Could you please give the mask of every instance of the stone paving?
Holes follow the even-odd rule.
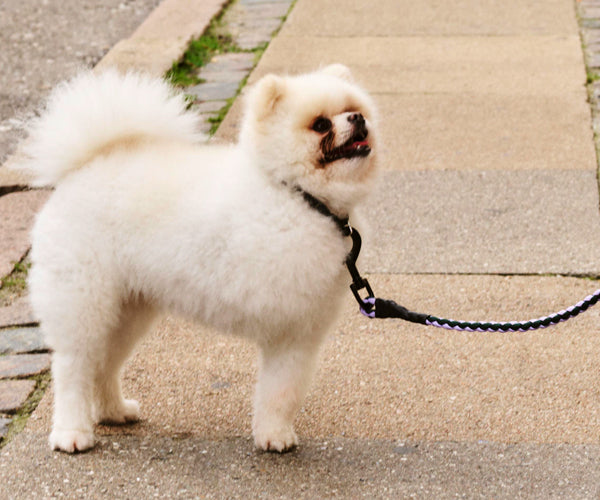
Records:
[[[214,31],[215,35],[231,38],[233,48],[225,53],[215,55],[208,64],[200,68],[197,75],[203,82],[185,89],[186,94],[193,96],[195,109],[204,117],[204,127],[202,131],[208,134],[216,128],[212,124],[219,121],[219,116],[228,109],[232,101],[237,95],[251,71],[257,63],[257,58],[280,27],[294,0],[239,0],[228,7]]]
[[[4,307],[0,307],[0,441],[7,436],[13,417],[21,412],[35,388],[41,388],[42,382],[38,376],[47,372],[50,367],[50,355],[44,343],[41,332],[32,313],[27,297],[20,292],[16,292],[16,296],[10,295],[3,300]],[[3,256],[12,256],[10,252],[4,251]],[[27,234],[25,226],[22,231]],[[5,278],[5,282],[10,281]]]
[[[289,10],[293,0],[240,0],[229,7],[222,19],[222,26],[226,27],[227,32],[231,34],[237,46],[243,50],[252,50],[259,46],[268,44],[274,34],[280,27],[282,22]]]
[[[32,392],[38,387],[39,383],[34,377],[48,371],[50,367],[50,355],[44,344],[41,333],[39,328],[3,328],[0,324],[0,439],[4,438],[7,434],[14,414],[18,413],[24,406]]]
[[[0,324],[3,328],[15,326],[35,324],[37,322],[30,307],[28,297],[24,296],[19,296],[19,297],[12,299],[9,304],[0,308]]]
[[[0,212],[2,216],[2,224],[0,228],[0,254],[2,258],[0,262],[0,276],[7,276],[12,270],[15,264],[21,260],[29,248],[29,232],[36,214],[47,199],[49,193],[44,190],[35,190],[10,193],[0,197]]]

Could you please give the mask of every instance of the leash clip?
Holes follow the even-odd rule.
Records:
[[[349,286],[355,298],[359,305],[360,312],[365,316],[371,318],[375,318],[375,298],[370,286],[367,280],[364,280],[363,287],[358,288],[354,282]],[[366,288],[368,295],[364,299],[360,297],[359,290],[363,288]]]
[[[368,281],[361,276],[356,266],[356,262],[360,252],[362,241],[359,232],[354,228],[348,224],[349,232],[349,236],[351,236],[353,245],[351,250],[347,256],[345,263],[352,278],[352,282],[350,288],[360,308],[360,312],[364,315],[371,318],[375,318],[375,299],[374,294]],[[366,288],[367,296],[363,299],[359,292]]]

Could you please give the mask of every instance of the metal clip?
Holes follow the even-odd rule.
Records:
[[[352,237],[353,245],[352,249],[346,259],[346,265],[352,278],[352,282],[350,288],[355,298],[359,305],[361,312],[368,317],[375,317],[375,310],[374,312],[375,301],[374,294],[368,281],[361,276],[356,266],[356,261],[360,252],[361,246],[361,237],[357,230],[350,226],[350,236]],[[368,296],[363,300],[359,292],[365,288]]]

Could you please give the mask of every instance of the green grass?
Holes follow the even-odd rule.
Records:
[[[203,83],[202,79],[198,77],[199,69],[208,64],[215,55],[236,52],[248,52],[257,54],[255,61],[259,59],[267,44],[252,50],[243,50],[234,43],[230,34],[225,32],[225,27],[221,23],[222,14],[213,21],[205,33],[199,38],[192,41],[180,61],[176,62],[166,76],[172,84],[183,88]],[[227,104],[208,120],[211,125],[210,135],[214,134],[225,117],[235,98],[227,99]],[[193,106],[194,96],[188,96],[189,107]],[[245,85],[246,79],[241,83],[240,89]]]
[[[231,36],[214,34],[209,27],[206,33],[199,38],[191,42],[187,50],[180,61],[174,63],[171,69],[166,76],[169,81],[173,84],[182,87],[196,85],[203,82],[197,75],[199,69],[210,61],[214,55],[227,52],[235,52],[239,50],[232,41]]]
[[[208,121],[211,125],[209,132],[211,136],[215,133],[227,114],[230,108],[235,100],[235,97],[227,99],[227,104],[220,109],[216,114],[208,118]],[[242,88],[245,83],[245,80],[241,83],[240,88]]]
[[[36,381],[36,386],[26,402],[21,409],[17,411],[14,415],[9,415],[12,419],[7,434],[4,439],[0,440],[0,448],[6,445],[12,438],[23,430],[29,418],[40,402],[51,380],[50,372],[46,372],[30,378]]]
[[[586,79],[586,84],[588,84],[588,85],[597,81],[600,80],[600,75],[597,71],[593,71],[589,69],[588,69],[586,73],[587,78]]]
[[[213,19],[203,35],[197,39],[192,41],[181,59],[173,64],[171,69],[167,72],[166,77],[173,85],[183,88],[203,83],[202,79],[198,76],[199,70],[208,63],[215,55],[236,52],[254,53],[254,64],[258,63],[268,45],[268,41],[251,49],[242,49],[234,43],[233,39],[223,19],[227,11],[236,0],[230,0],[224,7],[220,14]],[[212,125],[208,134],[213,135],[227,114],[236,97],[227,100],[227,104],[207,121]],[[193,96],[189,96],[188,103],[189,107],[193,106],[194,100]],[[240,83],[238,94],[245,85],[247,77]],[[295,1],[290,5],[290,12],[294,5]],[[282,24],[288,16],[282,17]],[[273,33],[273,37],[277,33],[278,29]]]
[[[224,5],[222,10],[211,22],[203,34],[197,39],[193,40],[180,60],[173,63],[172,68],[167,72],[166,77],[173,85],[183,87],[200,84],[203,81],[197,75],[199,69],[210,61],[214,55],[226,52],[238,51],[234,43],[230,34],[224,31],[223,22],[223,18],[227,10],[235,0],[230,0]]]
[[[1,279],[0,290],[0,307],[8,305],[13,300],[17,297],[24,295],[27,289],[27,276],[32,263],[27,256],[23,260],[15,264],[12,273]]]

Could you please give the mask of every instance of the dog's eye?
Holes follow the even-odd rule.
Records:
[[[324,133],[329,131],[332,127],[332,121],[325,117],[318,117],[314,122],[311,129],[319,133]]]

